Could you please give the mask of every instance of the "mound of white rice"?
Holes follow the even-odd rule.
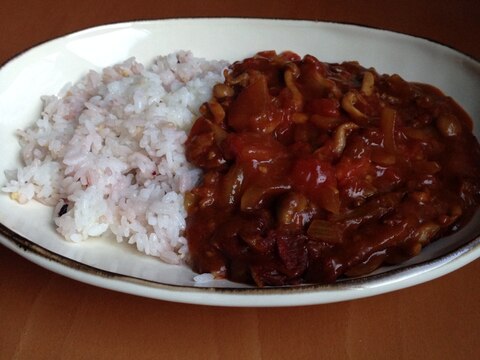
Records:
[[[190,52],[180,52],[156,58],[149,69],[132,59],[99,72],[91,71],[75,85],[64,89],[59,96],[43,96],[44,107],[40,118],[29,128],[18,131],[25,167],[6,172],[8,183],[1,189],[22,204],[34,199],[54,207],[54,221],[59,231],[68,241],[79,242],[89,238],[113,233],[118,242],[127,241],[146,254],[156,256],[169,263],[179,263],[188,253],[187,241],[182,235],[185,228],[184,192],[192,188],[201,173],[186,162],[183,144],[187,137],[187,132],[198,113],[199,106],[210,98],[213,84],[223,81],[222,71],[227,63],[194,58]]]

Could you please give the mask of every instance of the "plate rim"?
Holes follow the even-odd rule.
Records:
[[[82,33],[101,30],[103,28],[110,28],[116,26],[120,26],[145,23],[145,24],[158,22],[177,21],[210,21],[219,20],[228,21],[232,20],[270,22],[300,22],[316,24],[333,24],[342,26],[353,27],[368,29],[375,31],[386,32],[411,38],[426,41],[436,45],[441,46],[464,56],[480,65],[480,59],[473,55],[460,50],[453,45],[447,44],[439,40],[433,39],[427,36],[419,36],[403,32],[355,22],[327,20],[319,20],[302,18],[298,19],[290,18],[267,18],[263,17],[221,16],[200,16],[198,17],[169,17],[157,19],[145,18],[141,18],[117,22],[114,21],[66,32],[58,36],[45,39],[32,44],[26,48],[18,51],[9,57],[0,64],[0,70],[9,63],[21,56],[38,47],[54,41],[73,36],[82,35]]]
[[[284,287],[274,287],[222,288],[167,284],[112,272],[105,270],[71,259],[47,249],[22,236],[0,223],[0,243],[22,257],[48,270],[71,279],[106,289],[154,299],[201,305],[236,307],[278,307],[323,304],[345,301],[369,297],[399,290],[421,284],[448,274],[476,260],[480,255],[480,234],[475,235],[473,239],[446,254],[419,263],[373,275],[346,280],[332,284],[312,284]],[[128,287],[120,287],[115,284],[120,283]],[[234,301],[233,303],[225,302],[225,299]],[[318,296],[325,295],[323,299]]]

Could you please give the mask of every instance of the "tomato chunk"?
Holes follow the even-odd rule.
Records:
[[[307,105],[307,109],[312,113],[328,117],[332,117],[336,118],[340,116],[340,112],[339,109],[340,105],[338,99],[322,98],[312,99]]]
[[[332,212],[338,212],[339,203],[337,185],[334,168],[329,162],[328,162],[311,157],[309,158],[301,158],[297,159],[292,169],[292,179],[294,189],[305,194],[312,199],[319,205]]]
[[[269,93],[268,85],[266,76],[259,75],[252,78],[251,83],[239,94],[236,100],[231,106],[228,120],[228,124],[238,132],[245,131],[256,131],[269,133],[273,131],[283,119],[282,112],[272,104],[272,98]]]

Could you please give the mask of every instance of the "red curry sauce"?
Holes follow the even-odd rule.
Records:
[[[187,159],[204,171],[202,183],[185,196],[188,215],[186,232],[194,271],[213,273],[216,277],[263,286],[335,281],[339,276],[356,276],[368,273],[385,264],[396,264],[416,255],[430,242],[460,228],[475,212],[480,202],[480,147],[472,132],[472,123],[464,111],[451,99],[432,86],[407,82],[397,75],[380,75],[373,69],[367,69],[354,62],[328,65],[307,54],[302,60],[296,53],[263,52],[233,65],[225,73],[226,83],[215,85],[213,99],[201,107],[202,115],[193,125],[186,144]]]

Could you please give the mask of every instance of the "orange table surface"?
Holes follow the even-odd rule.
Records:
[[[285,308],[226,308],[172,303],[123,294],[80,283],[49,271],[31,263],[0,245],[0,359],[335,359],[480,359],[480,261],[476,261],[459,270],[431,282],[391,293],[364,299],[325,305]],[[476,58],[480,58],[480,2],[472,0],[454,1],[403,0],[389,1],[318,0],[314,1],[250,1],[100,1],[4,0],[0,6],[0,63],[4,63],[18,53],[46,40],[92,26],[122,21],[184,17],[208,17],[213,16],[309,19],[350,23],[397,31],[438,41]]]

